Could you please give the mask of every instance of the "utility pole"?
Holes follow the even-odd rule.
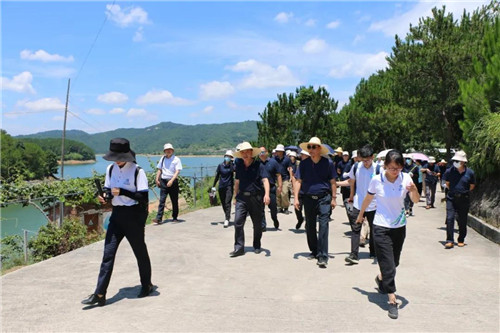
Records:
[[[62,136],[61,158],[61,181],[64,181],[64,168],[65,146],[65,136],[67,119],[68,107],[69,98],[70,84],[70,79],[68,79],[68,83],[65,108],[64,122]],[[59,227],[61,227],[63,222],[64,212],[64,202],[60,202],[60,212]]]

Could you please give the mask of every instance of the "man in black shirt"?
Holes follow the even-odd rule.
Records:
[[[281,167],[276,160],[268,157],[268,150],[264,147],[260,147],[260,152],[259,157],[261,162],[264,166],[269,174],[270,192],[270,199],[269,208],[271,213],[271,217],[274,223],[274,227],[278,230],[279,226],[279,223],[277,215],[277,205],[276,196],[281,194],[282,188],[282,184]],[[264,213],[262,223],[262,231],[266,231],[267,224],[266,222],[265,215]]]
[[[234,165],[232,161],[233,155],[232,150],[227,150],[224,156],[224,162],[218,165],[216,170],[216,174],[213,185],[213,189],[219,180],[219,186],[218,190],[221,203],[225,215],[224,228],[227,228],[229,225],[229,221],[231,213],[231,202],[233,194],[234,180]]]

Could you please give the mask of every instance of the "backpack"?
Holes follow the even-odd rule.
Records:
[[[361,162],[357,162],[353,167],[353,173],[356,178],[356,174],[358,167],[359,163],[363,163]],[[381,174],[380,173],[381,166],[378,164],[376,164],[376,169],[375,174],[377,175]],[[357,189],[357,180],[355,183],[355,192],[353,193],[356,193]]]
[[[138,201],[138,204],[141,210],[143,210],[147,215],[149,211],[149,199],[147,198],[146,199],[142,201]],[[137,179],[139,172],[142,168],[138,165],[136,165],[136,167],[134,177],[134,185],[137,191]],[[111,180],[112,169],[113,171],[114,164],[111,164],[111,165],[108,172],[108,176]],[[149,196],[149,192],[148,195],[148,196]]]

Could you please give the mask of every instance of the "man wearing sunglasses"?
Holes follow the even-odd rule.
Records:
[[[313,137],[309,141],[300,144],[300,148],[309,152],[310,157],[299,164],[295,177],[297,181],[294,190],[295,199],[299,197],[299,192],[303,193],[302,197],[305,212],[306,226],[306,230],[308,245],[311,252],[309,259],[313,259],[317,258],[317,263],[321,268],[326,268],[328,261],[329,216],[332,209],[336,207],[336,171],[332,161],[328,158],[321,156],[328,154],[328,149],[322,145],[319,138]],[[300,202],[297,199],[294,204],[296,210],[300,209]],[[316,220],[319,224],[319,233],[316,232]]]

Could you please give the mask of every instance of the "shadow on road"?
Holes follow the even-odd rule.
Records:
[[[382,294],[377,291],[373,292],[369,292],[364,290],[357,287],[353,287],[353,289],[357,291],[363,295],[367,296],[369,302],[377,305],[382,309],[387,311],[388,309],[388,298],[386,295]],[[400,302],[399,309],[403,309],[409,302],[405,297],[398,295],[396,295],[397,300],[401,301]]]

